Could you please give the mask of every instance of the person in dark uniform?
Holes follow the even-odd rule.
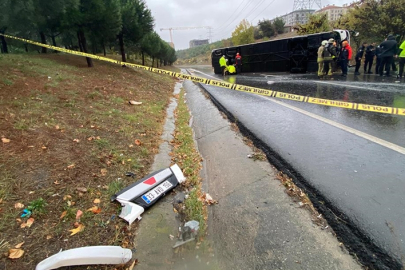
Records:
[[[347,41],[343,41],[341,51],[339,55],[339,59],[342,71],[342,75],[343,77],[347,77],[348,66],[349,56],[348,43]]]
[[[239,53],[237,53],[235,59],[236,69],[236,73],[239,74],[241,73],[242,59],[242,58]]]
[[[367,45],[367,42],[363,42],[362,47],[361,45],[355,57],[356,64],[355,71],[354,75],[360,75],[359,69],[361,65],[361,60],[363,57],[365,49]]]
[[[376,74],[379,74],[379,68],[381,65],[381,51],[382,53],[380,46],[377,46],[375,50],[376,60]]]
[[[375,48],[376,43],[374,42],[368,46],[366,47],[365,54],[364,75],[365,74],[372,74],[371,70],[371,66],[372,67],[375,54],[376,51]],[[368,65],[368,69],[367,67]]]
[[[397,41],[396,41],[394,36],[393,35],[389,35],[386,41],[382,42],[380,45],[381,51],[382,49],[381,56],[381,65],[379,68],[379,76],[383,76],[384,69],[385,67],[387,77],[390,77],[390,70],[393,60],[395,53],[396,55],[397,47]]]

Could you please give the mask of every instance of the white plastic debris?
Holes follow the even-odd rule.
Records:
[[[67,250],[56,254],[42,261],[36,266],[35,270],[48,270],[55,269],[66,266],[87,265],[112,264],[124,264],[132,259],[132,251],[129,249],[125,249],[118,246],[92,246],[90,247],[84,247],[73,249]]]
[[[131,100],[130,99],[129,104],[134,105],[141,105],[142,103],[143,102],[139,102]]]

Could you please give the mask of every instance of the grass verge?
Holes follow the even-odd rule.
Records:
[[[200,224],[199,236],[201,237],[205,234],[207,226],[207,208],[204,198],[205,194],[203,193],[200,175],[200,171],[202,167],[201,163],[202,159],[196,148],[192,129],[189,125],[190,119],[190,115],[184,96],[184,90],[182,89],[179,96],[178,102],[178,106],[175,112],[176,118],[176,126],[172,143],[173,146],[172,161],[180,166],[183,170],[184,175],[187,179],[186,184],[182,187],[189,192],[188,197],[185,201],[185,207],[184,212],[186,220],[197,220]]]
[[[93,245],[115,245],[132,248],[136,226],[129,227],[126,222],[118,217],[121,205],[110,202],[110,196],[135,180],[125,176],[125,172],[131,171],[141,178],[149,172],[155,154],[158,150],[167,105],[172,94],[175,79],[143,71],[95,61],[95,68],[88,68],[84,58],[61,54],[37,55],[11,55],[0,55],[0,253],[0,269],[33,269],[38,262],[62,250]],[[10,259],[10,249],[23,242],[19,249],[25,252],[18,258]],[[142,105],[129,105],[128,100],[141,101]],[[87,266],[74,269],[101,269]],[[24,209],[29,210],[32,214],[22,215]]]

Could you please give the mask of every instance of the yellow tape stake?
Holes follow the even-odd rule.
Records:
[[[242,85],[234,84],[217,80],[213,80],[195,76],[164,70],[116,60],[109,58],[86,53],[75,51],[41,43],[0,33],[4,37],[22,41],[31,44],[70,54],[81,56],[117,64],[123,66],[123,65],[170,76],[205,84],[254,94],[273,97],[290,100],[327,106],[337,107],[356,110],[399,115],[405,115],[405,108],[399,108],[379,106],[376,105],[362,104],[332,100],[316,98],[293,94],[274,91],[266,89],[258,88]]]

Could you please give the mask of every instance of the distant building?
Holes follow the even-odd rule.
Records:
[[[281,19],[284,21],[286,27],[292,27],[298,24],[304,24],[308,21],[309,17],[309,15],[313,14],[316,11],[312,9],[299,9],[301,10],[296,10],[282,16],[277,17]],[[274,19],[270,21],[273,23],[275,19]]]
[[[197,39],[189,41],[189,47],[192,48],[203,45],[208,44],[209,44],[209,39]]]
[[[341,7],[333,5],[327,5],[321,9],[315,12],[315,13],[319,14],[326,13],[329,21],[335,21],[339,19],[342,16],[347,13],[351,6],[343,5],[345,6]]]

